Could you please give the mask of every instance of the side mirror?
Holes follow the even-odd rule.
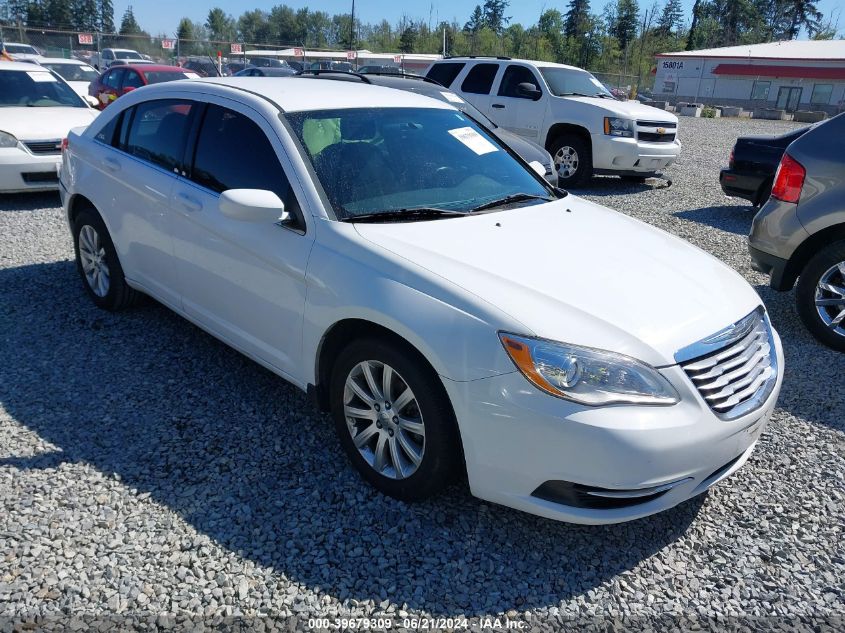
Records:
[[[541,162],[537,161],[530,161],[529,165],[541,178],[545,178],[546,172],[546,168]]]
[[[517,85],[517,94],[523,98],[528,98],[534,100],[541,99],[542,93],[534,83],[524,82]]]
[[[90,106],[96,108],[100,105],[98,99],[90,95],[85,95],[83,98],[86,103]]]
[[[121,94],[125,95],[135,90],[136,88],[131,86],[127,86],[122,89]]]
[[[223,192],[220,196],[218,204],[220,212],[225,216],[232,219],[247,222],[268,223],[285,222],[289,217],[289,213],[285,210],[283,201],[274,192],[258,189],[231,189]]]

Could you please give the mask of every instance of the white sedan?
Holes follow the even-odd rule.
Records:
[[[51,190],[58,189],[58,168],[61,162],[61,144],[71,128],[88,125],[99,113],[50,70],[31,63],[13,62],[0,62],[0,193]]]
[[[71,133],[61,173],[62,195],[84,288],[97,307],[117,311],[146,293],[308,393],[331,414],[340,442],[352,463],[376,489],[404,500],[424,498],[465,475],[475,496],[552,518],[583,523],[620,522],[661,511],[701,493],[736,470],[748,459],[776,402],[783,374],[781,344],[756,293],[736,272],[686,242],[611,210],[556,190],[514,157],[492,134],[447,103],[378,86],[298,79],[225,78],[174,82],[147,87],[123,97],[82,134]],[[292,441],[308,429],[279,430]]]
[[[76,93],[85,99],[88,94],[88,89],[91,82],[96,80],[99,76],[99,72],[87,63],[75,59],[55,58],[43,58],[38,61],[40,65],[56,73],[64,79]]]

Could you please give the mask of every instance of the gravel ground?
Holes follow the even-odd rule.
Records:
[[[14,619],[61,623],[62,614],[92,617],[113,616],[123,628],[136,619],[165,626],[174,623],[159,614],[213,618],[259,615],[349,617],[388,615],[398,627],[405,616],[464,616],[477,628],[489,616],[551,629],[572,618],[603,625],[607,617],[677,624],[676,618],[749,617],[758,626],[782,622],[789,616],[835,618],[845,613],[845,356],[820,347],[799,324],[790,294],[775,294],[750,267],[745,243],[754,211],[722,195],[716,177],[737,134],[783,132],[794,124],[767,121],[683,119],[680,128],[684,148],[681,160],[666,175],[675,181],[669,189],[626,184],[615,178],[596,179],[584,195],[685,238],[736,268],[761,294],[784,341],[787,371],[778,408],[755,453],[741,471],[706,494],[659,515],[620,526],[586,527],[558,523],[477,501],[461,485],[426,503],[411,506],[376,494],[346,464],[327,417],[313,412],[303,394],[155,303],[117,316],[96,310],[85,296],[72,263],[72,247],[56,195],[5,196],[0,199],[0,631]],[[289,618],[285,625],[307,628],[307,620]]]

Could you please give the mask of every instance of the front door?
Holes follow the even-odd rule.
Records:
[[[314,238],[314,227],[307,231],[304,217],[281,161],[290,166],[283,151],[277,153],[273,146],[280,143],[275,131],[261,115],[245,106],[232,104],[230,108],[211,102],[207,107],[197,136],[193,162],[187,177],[180,178],[174,189],[174,246],[183,308],[188,316],[242,351],[280,370],[295,382],[302,376],[300,359],[302,322],[305,300],[305,276],[307,260]],[[274,191],[293,218],[285,224],[236,220],[222,214],[219,209],[219,194],[230,189],[260,189]]]
[[[802,92],[802,88],[798,87],[782,87],[779,89],[776,107],[779,109],[789,112],[794,112],[797,110]]]
[[[496,113],[495,122],[505,129],[542,145],[543,141],[540,137],[540,131],[543,121],[547,99],[542,99],[546,95],[531,97],[520,93],[518,86],[522,84],[531,84],[542,91],[542,85],[534,71],[527,67],[517,64],[510,64],[506,67],[494,96],[491,100],[491,111]]]

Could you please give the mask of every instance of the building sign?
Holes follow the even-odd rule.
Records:
[[[304,49],[300,47],[297,47],[293,49],[294,53],[294,57],[304,57]]]
[[[93,45],[93,34],[81,33],[78,36],[79,44],[84,45]]]
[[[232,43],[230,48],[230,52],[234,54],[242,54],[243,52],[243,48],[241,44],[239,43]]]
[[[357,59],[357,51],[348,51],[347,50],[346,55],[347,60],[353,60]]]
[[[684,61],[674,61],[662,60],[662,69],[673,69],[682,70],[684,67]]]
[[[173,39],[162,39],[162,48],[164,49],[171,50],[175,49],[175,40]]]

